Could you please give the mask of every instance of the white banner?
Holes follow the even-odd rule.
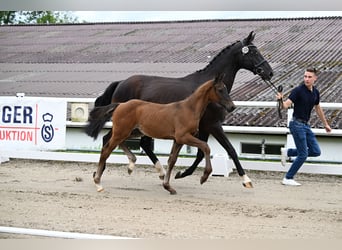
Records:
[[[15,97],[0,97],[0,149],[7,150],[19,149],[28,150],[65,149],[66,118],[66,113],[67,105],[66,101],[55,98]]]

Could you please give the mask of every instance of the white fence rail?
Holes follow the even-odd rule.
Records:
[[[223,125],[224,132],[243,133],[260,133],[281,134],[285,134],[289,133],[288,128],[282,127],[266,127],[244,126],[227,126]],[[277,108],[277,102],[273,101],[268,102],[262,101],[233,101],[236,107],[263,108]],[[64,98],[69,103],[92,103],[96,100],[93,98]],[[329,103],[323,102],[319,105],[324,109],[342,109],[342,103]],[[87,124],[84,122],[77,122],[67,121],[67,126],[72,127],[82,127]],[[342,130],[338,130],[334,129],[328,136],[342,136]],[[324,129],[313,129],[313,132],[319,135],[327,135]],[[109,128],[113,125],[111,122],[107,122],[105,127]],[[292,114],[290,108],[288,113]]]
[[[75,161],[86,162],[97,162],[99,156],[98,154],[75,152],[38,151],[32,151],[10,150],[0,149],[0,163],[8,158],[38,159],[47,160]],[[289,133],[288,128],[282,127],[269,127],[223,126],[224,131],[228,133],[251,133],[255,134],[259,133],[266,134],[278,134],[285,135]],[[320,167],[313,164],[314,167],[304,167],[300,171],[311,173],[335,174],[342,175],[342,168],[341,164],[324,164],[324,166]],[[248,161],[242,163],[246,169],[280,171],[284,171],[287,169],[280,168],[278,163],[270,162],[264,162],[256,164]],[[278,102],[254,102],[234,101],[235,105],[238,107],[263,108],[276,108]],[[69,103],[92,103],[96,100],[93,98],[62,98]],[[128,162],[126,156],[114,154],[107,161],[111,163],[117,163],[124,164]],[[82,122],[66,121],[67,130],[74,128],[82,129],[86,124],[86,122]],[[322,109],[342,109],[342,103],[321,103]],[[179,158],[176,165],[187,166],[191,165],[194,159],[192,158]],[[138,156],[137,164],[151,164],[150,160],[145,156]],[[342,130],[332,130],[334,131],[328,135],[334,137],[342,137]],[[314,129],[314,132],[320,135],[326,135],[325,130],[323,129]],[[167,157],[160,157],[161,163],[166,165]],[[109,128],[112,126],[111,122],[107,122],[105,127]],[[215,156],[215,151],[211,153]],[[203,167],[203,162],[199,165]],[[232,162],[228,163],[232,166]]]

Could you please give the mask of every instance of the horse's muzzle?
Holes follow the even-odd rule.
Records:
[[[262,68],[258,68],[255,70],[255,74],[259,75],[263,80],[270,80],[273,76],[273,71],[270,71],[266,73]]]

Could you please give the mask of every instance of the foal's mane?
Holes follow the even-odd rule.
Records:
[[[212,88],[213,88],[215,80],[213,79],[211,80],[209,80],[203,84],[198,87],[192,94],[193,95],[188,96],[187,99],[191,99],[195,97],[200,96],[204,93],[211,89]]]
[[[236,43],[240,42],[241,41],[237,41],[227,46],[218,53],[209,63],[205,68],[195,71],[198,72],[202,72],[206,70],[210,67],[211,67],[214,62],[215,64],[215,62],[217,59],[218,58],[223,54],[224,54],[233,47]]]

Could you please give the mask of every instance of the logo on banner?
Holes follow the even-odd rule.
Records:
[[[42,116],[44,123],[41,130],[41,135],[43,140],[48,143],[49,142],[53,139],[54,135],[54,129],[51,123],[53,119],[53,115],[49,113],[47,113]]]
[[[46,149],[63,149],[65,144],[65,136],[66,126],[65,122],[66,118],[66,110],[67,108],[65,100],[52,99],[30,98],[24,98],[19,100],[16,98],[4,98],[0,104],[0,148],[6,147],[6,149],[35,149],[39,150]]]

